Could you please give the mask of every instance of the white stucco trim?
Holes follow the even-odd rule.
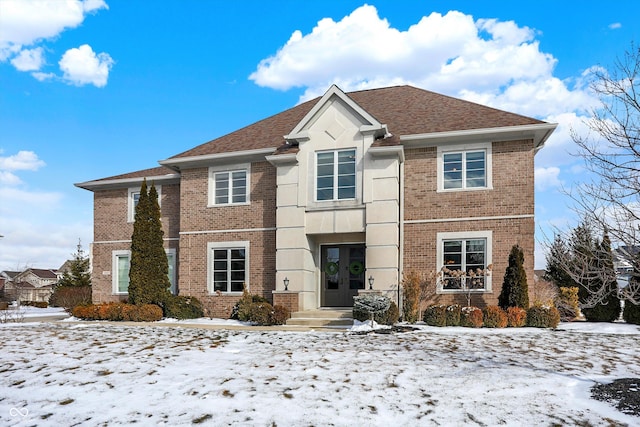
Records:
[[[220,234],[229,233],[252,232],[277,231],[277,227],[269,227],[267,228],[256,228],[236,229],[214,230],[205,230],[182,232],[178,233],[181,235],[187,235],[210,234]]]
[[[515,219],[519,219],[534,218],[534,214],[524,214],[522,215],[516,215],[496,216],[474,217],[452,218],[424,219],[426,220],[407,220],[401,221],[405,224],[437,223],[448,222],[457,222],[480,221],[496,220]]]

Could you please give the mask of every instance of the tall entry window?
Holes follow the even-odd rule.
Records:
[[[350,149],[348,150],[343,150],[324,152],[318,152],[316,156],[316,200],[321,201],[336,200],[355,199],[356,191],[356,149]]]

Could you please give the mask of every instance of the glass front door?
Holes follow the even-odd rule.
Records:
[[[321,305],[325,307],[349,307],[353,306],[353,297],[358,294],[358,289],[365,289],[365,246],[361,244],[351,245],[325,245],[321,246]]]

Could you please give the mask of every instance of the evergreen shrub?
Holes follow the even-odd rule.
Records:
[[[582,312],[586,320],[590,322],[612,322],[618,319],[621,312],[620,300],[619,299],[613,290],[604,300],[603,302],[591,308],[583,308]]]
[[[625,301],[625,305],[623,313],[623,317],[626,322],[632,324],[640,324],[640,306],[632,303],[630,300]]]
[[[432,326],[442,327],[447,326],[447,306],[443,305],[433,305],[426,308],[423,315],[423,320],[427,325]]]
[[[25,306],[30,306],[38,308],[46,308],[48,307],[48,303],[45,301],[24,301],[20,303]]]
[[[522,250],[518,245],[514,245],[511,250],[508,260],[508,266],[505,272],[503,284],[501,292],[499,296],[499,306],[506,310],[508,307],[517,306],[525,309],[529,307],[528,288],[526,273],[524,266],[524,255]]]
[[[526,325],[527,315],[527,311],[520,307],[509,307],[506,312],[507,316],[507,327],[522,327]]]
[[[555,307],[543,306],[532,306],[527,312],[527,316],[526,325],[530,327],[551,328],[556,328],[560,321],[560,315],[558,311]]]
[[[354,297],[354,305],[352,315],[354,319],[362,322],[370,320],[370,312],[363,307],[363,305],[374,307],[386,308],[385,310],[381,310],[374,313],[374,321],[379,324],[392,325],[398,321],[399,313],[397,305],[386,296],[372,295],[367,294],[365,295]],[[358,301],[362,301],[364,304],[358,304]]]
[[[403,290],[403,320],[409,323],[414,323],[418,321],[420,308],[420,286],[422,278],[418,272],[414,271],[411,271],[405,274],[402,282]]]
[[[185,319],[194,319],[203,317],[204,313],[202,303],[197,298],[190,296],[181,296],[171,295],[166,300],[164,308],[164,316],[168,318]]]
[[[446,326],[460,326],[461,311],[462,307],[458,304],[454,304],[447,307],[446,312]]]
[[[273,310],[271,322],[274,325],[284,325],[290,317],[290,310],[285,307],[281,305],[273,305]]]
[[[473,306],[463,307],[461,311],[460,326],[468,327],[472,327],[479,328],[483,326],[483,313],[481,309]]]
[[[491,328],[502,328],[506,327],[508,323],[507,314],[500,307],[496,306],[488,306],[483,309],[483,321],[484,327]]]
[[[250,294],[245,288],[242,296],[237,302],[232,309],[230,317],[231,319],[243,321],[250,321],[251,308],[252,304],[257,303],[268,303],[268,300],[262,296]]]

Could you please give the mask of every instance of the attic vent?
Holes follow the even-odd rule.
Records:
[[[329,136],[335,140],[336,140],[344,133],[345,129],[338,121],[334,121],[325,131]]]

